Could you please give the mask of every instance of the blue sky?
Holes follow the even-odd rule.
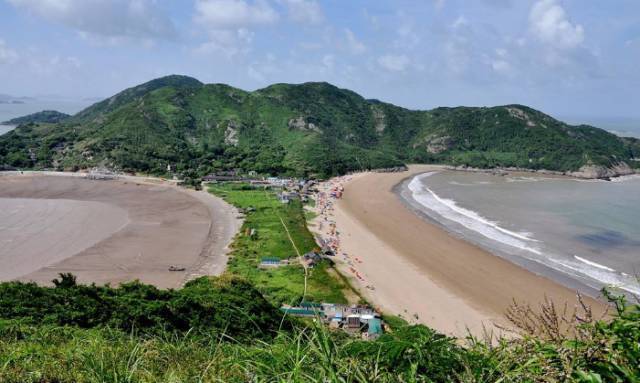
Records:
[[[526,104],[555,115],[597,117],[640,117],[640,0],[425,0],[419,1],[305,0],[0,0],[0,92],[16,95],[56,94],[79,98],[108,96],[122,89],[163,75],[175,73],[193,76],[204,82],[222,82],[251,91],[276,82],[326,81],[354,90],[368,98],[376,98],[411,108],[428,109],[436,106]]]

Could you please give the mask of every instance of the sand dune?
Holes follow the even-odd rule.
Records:
[[[48,283],[61,272],[73,272],[81,282],[118,283],[135,279],[161,287],[178,287],[186,280],[195,276],[222,272],[226,263],[226,247],[239,227],[235,209],[208,193],[187,191],[165,185],[147,183],[133,179],[113,181],[94,181],[76,177],[47,176],[39,174],[0,176],[0,226],[4,227],[0,236],[0,260],[3,266],[0,272],[0,280],[20,279]],[[176,272],[169,271],[169,266],[185,267],[186,271]]]

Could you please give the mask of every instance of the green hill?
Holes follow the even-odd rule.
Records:
[[[15,118],[1,123],[7,125],[19,125],[31,123],[57,123],[67,119],[70,115],[56,111],[50,110],[45,110],[38,112],[20,117]]]
[[[638,140],[620,138],[603,130],[588,126],[571,126],[525,106],[513,105],[484,108],[462,107],[415,111],[374,100],[367,100],[355,93],[326,83],[276,84],[250,93],[224,84],[205,84],[186,76],[167,76],[126,90],[92,106],[57,124],[36,123],[23,126],[0,137],[0,164],[17,167],[73,169],[104,165],[128,171],[141,171],[162,174],[169,164],[179,171],[194,171],[198,174],[225,169],[255,170],[261,173],[328,176],[353,170],[396,166],[410,162],[434,162],[477,167],[516,167],[562,171],[576,171],[587,165],[595,176],[628,172],[639,163],[635,160],[640,150]],[[604,168],[615,168],[614,172],[604,173]]]

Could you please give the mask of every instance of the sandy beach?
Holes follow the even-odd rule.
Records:
[[[0,175],[0,260],[0,281],[17,279],[47,284],[61,272],[72,272],[81,283],[116,284],[136,279],[163,288],[175,288],[192,278],[202,275],[216,275],[224,271],[228,246],[241,224],[236,209],[204,191],[198,192],[175,187],[159,180],[127,177],[116,180],[89,180],[77,175],[47,175],[39,173]],[[185,269],[182,271],[169,271],[170,265]]]
[[[577,303],[576,292],[492,254],[474,245],[451,235],[441,228],[419,217],[396,196],[392,189],[405,178],[440,167],[412,165],[407,173],[362,173],[333,180],[323,186],[326,195],[332,189],[344,190],[338,198],[327,197],[316,206],[320,215],[314,220],[312,229],[321,237],[333,241],[338,247],[336,261],[342,273],[348,276],[366,298],[387,313],[398,314],[412,323],[422,323],[448,334],[462,336],[471,333],[479,336],[484,328],[495,329],[494,324],[505,324],[504,312],[513,301],[527,302],[535,306],[548,296],[558,303],[568,302],[572,306]],[[603,303],[587,298],[588,303],[598,311],[603,311],[605,307]]]

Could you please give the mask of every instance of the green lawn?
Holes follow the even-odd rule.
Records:
[[[304,288],[304,270],[301,265],[295,264],[274,269],[257,269],[261,257],[277,257],[283,259],[296,257],[296,252],[282,224],[284,222],[299,252],[303,254],[317,248],[316,242],[307,228],[303,209],[300,201],[292,201],[288,204],[279,203],[273,190],[255,189],[243,184],[216,184],[209,186],[209,192],[221,197],[238,208],[245,209],[252,208],[256,210],[248,212],[240,232],[233,242],[228,268],[228,272],[249,279],[274,305],[299,303],[303,298]],[[331,266],[326,262],[310,270],[305,300],[343,303],[347,301],[343,293],[344,289],[348,288],[343,282],[330,275],[327,270]],[[246,234],[253,228],[258,233],[252,238]]]

